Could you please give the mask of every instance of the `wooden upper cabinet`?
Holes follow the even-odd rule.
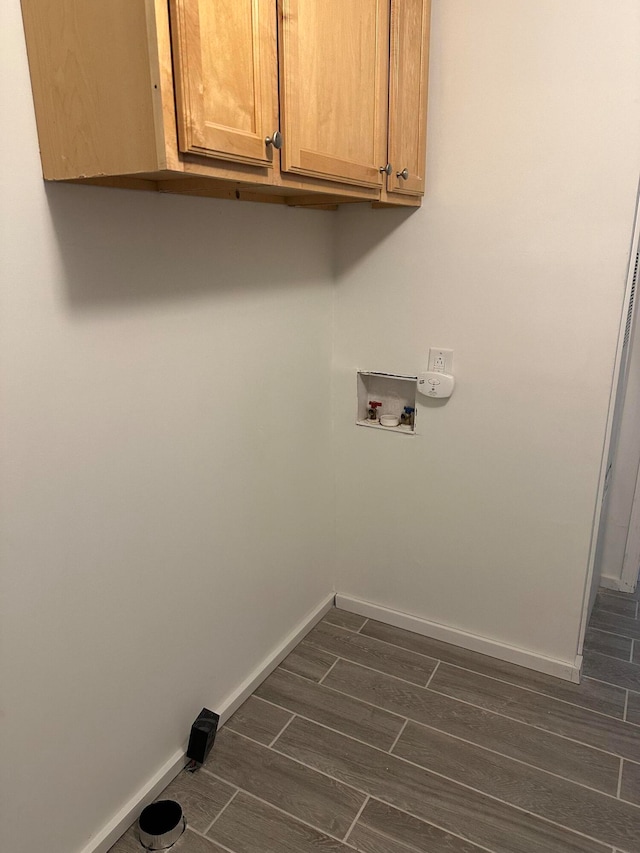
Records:
[[[381,187],[384,181],[379,168],[386,163],[388,61],[389,55],[389,0],[280,0],[280,95],[281,124],[284,142],[281,154],[282,171],[370,187]]]
[[[44,178],[168,192],[325,207],[353,201],[368,201],[378,205],[419,206],[424,184],[429,17],[429,0],[21,0]],[[281,131],[282,149],[266,141]],[[406,168],[407,180],[395,177]],[[383,171],[389,162],[393,167],[389,176]]]
[[[276,0],[171,0],[172,35],[179,145],[182,152],[264,166],[272,165],[273,147],[264,141],[278,129],[278,80],[277,75]]]
[[[387,191],[420,196],[425,190],[427,102],[430,16],[430,0],[391,0],[391,26],[389,112],[389,161],[392,165],[392,170],[387,180]]]

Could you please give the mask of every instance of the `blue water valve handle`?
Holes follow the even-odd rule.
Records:
[[[407,406],[404,407],[404,412],[409,415],[413,414],[415,411],[415,407]]]

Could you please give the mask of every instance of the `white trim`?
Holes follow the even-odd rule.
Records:
[[[329,597],[325,598],[314,610],[307,614],[296,627],[285,638],[282,643],[263,660],[259,665],[225,701],[219,707],[218,712],[221,718],[220,725],[224,724],[243,703],[268,676],[289,654],[319,621],[335,606],[335,596],[333,592]]]
[[[621,370],[625,367],[622,363],[623,347],[629,302],[633,280],[635,256],[640,239],[640,183],[636,191],[636,203],[629,251],[626,283],[620,318],[620,324],[610,394],[597,494],[595,503],[589,552],[583,595],[582,613],[577,648],[578,652],[582,652],[586,631],[591,614],[591,608],[595,595],[592,589],[593,584],[598,541],[603,515],[604,488],[609,459],[616,400]],[[602,583],[602,578],[598,578],[598,585]]]
[[[144,807],[153,801],[178,774],[185,765],[186,743],[184,748],[174,752],[158,771],[151,777],[82,850],[81,853],[106,853],[137,818]],[[220,725],[224,724],[240,706],[325,615],[334,605],[334,593],[323,599],[320,604],[304,617],[294,630],[288,633],[284,639],[218,707],[217,711],[220,715]]]
[[[626,542],[620,581],[620,590],[624,592],[634,592],[638,581],[640,561],[640,467],[639,467],[634,494]],[[640,347],[640,340],[635,345]]]
[[[632,590],[623,589],[621,579],[617,577],[602,575],[600,579],[600,586],[606,589],[623,592],[631,592]]]
[[[155,800],[164,788],[175,778],[185,765],[185,750],[181,749],[175,752],[157,773],[152,776],[100,831],[83,849],[81,853],[106,853],[110,849],[137,818],[144,807]]]
[[[525,667],[579,684],[582,665],[582,656],[578,654],[573,662],[559,660],[546,657],[533,652],[515,647],[487,638],[364,601],[341,594],[336,594],[336,606],[347,611],[363,616],[434,639]]]

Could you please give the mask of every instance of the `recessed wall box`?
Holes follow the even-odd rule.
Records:
[[[417,377],[378,372],[357,371],[357,402],[356,425],[408,435],[416,435],[416,399]],[[375,418],[369,417],[372,410]],[[397,425],[384,425],[388,424],[397,423]]]

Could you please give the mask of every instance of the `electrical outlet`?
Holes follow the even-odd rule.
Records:
[[[428,371],[449,374],[453,374],[453,350],[449,349],[437,348],[432,347],[429,351]]]

